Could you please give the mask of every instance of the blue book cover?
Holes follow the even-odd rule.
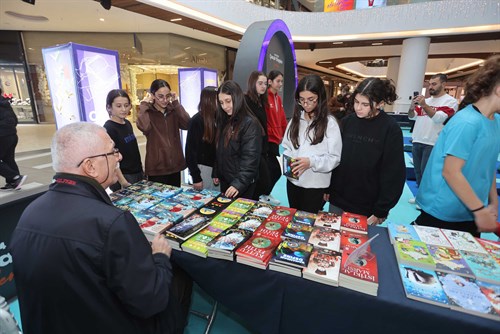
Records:
[[[436,274],[433,270],[424,269],[407,265],[401,264],[399,266],[400,273],[405,291],[408,298],[441,306],[448,307],[449,302]]]
[[[451,248],[440,246],[430,245],[426,245],[433,259],[436,264],[436,271],[440,271],[445,272],[458,274],[460,275],[474,278],[474,274],[465,261],[458,250]]]
[[[493,257],[488,254],[478,253],[466,251],[459,251],[471,269],[477,279],[482,281],[499,284],[500,282],[500,264],[497,263]]]
[[[412,225],[399,224],[391,222],[387,222],[387,227],[391,243],[394,243],[395,240],[415,240],[420,241],[420,239],[417,233]]]

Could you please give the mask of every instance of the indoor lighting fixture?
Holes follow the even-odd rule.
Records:
[[[380,42],[376,42],[371,44],[373,46],[379,46],[384,44]]]
[[[177,22],[182,20],[182,18],[173,18],[175,19],[170,19],[171,22]]]
[[[320,61],[317,63],[322,64],[329,64],[333,62],[331,61]]]
[[[99,21],[104,22],[106,20],[103,18],[99,18]]]
[[[331,43],[335,45],[340,45],[344,43],[345,42],[339,41]]]

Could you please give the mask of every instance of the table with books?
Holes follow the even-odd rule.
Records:
[[[116,205],[133,213],[149,240],[157,233],[164,233],[174,248],[172,260],[185,270],[202,289],[241,317],[253,331],[265,333],[315,333],[376,331],[393,332],[400,331],[420,333],[442,332],[457,333],[500,333],[500,320],[490,304],[492,320],[449,309],[437,304],[422,303],[420,298],[413,298],[403,286],[405,274],[411,273],[416,281],[431,274],[410,267],[416,264],[406,262],[398,252],[399,242],[406,242],[406,235],[392,232],[390,238],[386,228],[366,225],[366,217],[347,213],[340,216],[323,212],[313,214],[286,207],[276,207],[246,199],[230,200],[215,192],[176,188],[143,181],[111,196]],[[422,247],[412,248],[405,244],[403,251],[417,258],[421,258]],[[496,304],[494,309],[498,314],[500,307],[499,293],[490,302]]]

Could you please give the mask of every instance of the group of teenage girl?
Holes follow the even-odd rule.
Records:
[[[300,80],[295,92],[295,104],[291,120],[287,122],[279,92],[283,84],[283,74],[274,70],[267,75],[257,70],[250,74],[246,94],[235,81],[225,81],[218,87],[205,87],[201,93],[198,113],[190,118],[167,82],[159,79],[152,82],[149,93],[140,104],[137,125],[147,138],[145,168],[143,174],[138,147],[130,122],[126,119],[131,107],[130,99],[124,90],[112,90],[107,97],[107,106],[111,119],[104,125],[123,156],[119,181],[113,190],[127,185],[143,178],[176,186],[181,185],[181,171],[188,167],[195,189],[219,189],[225,196],[258,199],[267,198],[282,174],[278,157],[280,144],[284,150],[282,153],[293,158],[292,167],[293,177],[288,177],[286,187],[290,207],[314,213],[324,209],[325,202],[329,202],[329,211],[337,213],[347,211],[367,216],[369,224],[378,225],[385,221],[389,212],[397,203],[402,193],[406,178],[402,132],[396,121],[384,112],[384,105],[393,103],[397,98],[395,87],[388,79],[368,78],[359,83],[350,95],[348,104],[351,108],[341,120],[336,119],[329,110],[326,90],[322,79],[316,75],[307,75]],[[188,130],[184,159],[179,129]],[[474,103],[486,94],[496,94],[491,91],[477,95],[468,103]],[[489,188],[487,194],[478,196],[488,207]],[[499,109],[489,115],[497,125]]]

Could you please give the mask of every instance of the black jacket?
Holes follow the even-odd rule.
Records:
[[[152,254],[150,245],[132,215],[113,206],[103,188],[92,179],[70,174],[57,174],[48,191],[30,204],[25,210],[13,235],[10,245],[24,333],[160,333],[158,313],[166,309],[169,298],[169,288],[172,277],[171,263],[165,254]]]
[[[346,211],[369,216],[374,215],[380,218],[387,217],[388,213],[397,203],[402,193],[406,178],[404,157],[402,132],[395,120],[382,111],[372,119],[360,119],[353,113],[345,117],[342,121],[342,138],[343,144],[340,165],[333,170],[330,188],[330,203]]]
[[[18,123],[17,117],[8,99],[7,99],[0,95],[0,136],[11,136],[17,134],[16,127]]]
[[[217,177],[226,183],[238,189],[239,193],[244,193],[251,184],[254,183],[258,175],[260,157],[261,157],[263,131],[258,120],[254,117],[248,115],[242,120],[236,140],[231,139],[226,147],[224,144],[225,131],[233,131],[230,127],[225,127],[222,121],[222,134],[219,135],[216,151],[216,173]]]
[[[204,127],[203,118],[200,113],[196,113],[191,119],[189,123],[185,149],[186,163],[194,183],[202,182],[201,173],[198,164],[213,167],[215,162],[215,141],[211,144],[204,141],[203,140]]]

